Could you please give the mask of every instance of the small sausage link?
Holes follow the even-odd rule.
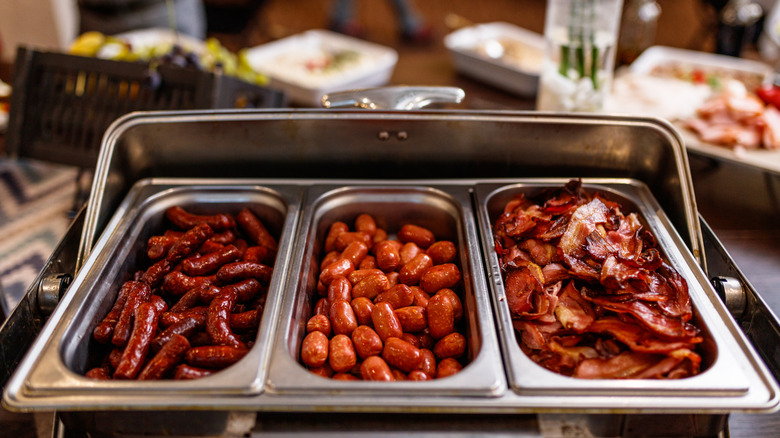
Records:
[[[326,335],[319,331],[313,331],[306,335],[302,341],[300,354],[302,362],[307,366],[311,368],[319,367],[327,362],[329,350],[329,341]]]
[[[358,269],[348,274],[347,278],[353,286],[357,284],[363,280],[371,276],[376,275],[386,275],[383,271],[377,268],[373,268],[369,269]]]
[[[393,381],[394,379],[393,375],[388,365],[385,360],[378,356],[372,356],[365,359],[362,363],[360,369],[363,380],[374,381]]]
[[[374,306],[373,302],[369,299],[365,297],[357,297],[352,300],[350,304],[351,304],[359,325],[364,325],[373,326],[373,322],[371,318],[371,314],[373,310]]]
[[[138,376],[138,380],[157,380],[161,379],[178,365],[186,352],[190,348],[190,344],[186,337],[179,335],[173,335],[169,341],[165,343],[157,353],[147,364],[143,369]]]
[[[235,289],[230,289],[226,287],[222,291],[209,305],[209,311],[207,315],[206,330],[213,344],[221,346],[229,346],[239,348],[245,348],[244,344],[239,339],[232,331],[229,324],[229,316],[233,309],[237,301],[238,295]]]
[[[387,302],[395,309],[409,306],[413,303],[414,297],[413,293],[410,287],[404,284],[398,284],[381,293],[374,299],[374,303],[377,304],[383,302]]]
[[[435,339],[440,339],[454,331],[454,310],[452,304],[446,296],[442,295],[435,295],[430,300],[427,307],[428,321],[428,326],[431,334]]]
[[[316,315],[323,315],[328,317],[330,309],[330,301],[325,297],[320,299],[319,299],[315,305],[313,313]]]
[[[398,284],[399,284],[398,279],[399,274],[397,271],[393,271],[386,274],[389,284],[388,288],[392,287]]]
[[[177,232],[177,234],[151,236],[147,241],[146,253],[150,260],[156,261],[165,257],[171,247],[183,234],[183,232]]]
[[[241,230],[245,232],[251,242],[257,245],[263,246],[275,252],[278,250],[278,245],[275,239],[262,222],[252,211],[247,208],[243,208],[236,216],[236,221]]]
[[[423,381],[432,380],[433,378],[429,375],[420,370],[414,370],[408,374],[407,379],[413,381]]]
[[[367,233],[373,237],[376,233],[377,229],[377,225],[374,217],[368,214],[363,213],[357,216],[355,220],[355,230],[358,231]]]
[[[128,292],[128,297],[122,310],[115,326],[111,340],[112,344],[118,347],[124,347],[127,343],[133,329],[133,320],[136,311],[143,303],[147,303],[151,296],[151,289],[148,284],[141,282],[131,282],[130,290]]]
[[[167,209],[165,213],[166,218],[178,227],[185,230],[190,229],[199,224],[207,224],[212,228],[218,230],[222,230],[231,228],[235,225],[235,221],[229,216],[224,214],[208,215],[198,215],[190,213],[179,206],[174,206]]]
[[[342,258],[325,267],[320,273],[319,279],[323,284],[325,286],[329,286],[333,279],[340,276],[347,276],[356,269],[350,260]]]
[[[337,261],[342,258],[340,251],[331,251],[325,255],[322,260],[319,267],[321,272],[326,267],[332,263]]]
[[[418,337],[411,333],[408,333],[404,332],[401,339],[409,343],[417,348],[421,348],[421,343]]]
[[[331,252],[336,250],[336,242],[339,235],[345,232],[349,232],[349,227],[345,222],[337,221],[332,223],[326,236],[324,244],[324,249],[326,253]]]
[[[416,369],[421,365],[422,357],[420,350],[409,343],[399,338],[394,337],[390,337],[385,340],[382,352],[382,358],[390,365],[408,373]]]
[[[350,260],[355,267],[359,266],[363,259],[363,258],[367,256],[369,248],[364,242],[360,241],[354,241],[348,245],[341,253],[341,257]]]
[[[210,241],[224,245],[232,244],[237,240],[237,236],[235,232],[231,229],[227,229],[223,231],[217,232],[215,228],[215,233],[206,241]],[[214,229],[214,227],[211,228]]]
[[[230,284],[221,288],[221,293],[227,290],[229,291],[233,290],[237,293],[237,302],[249,302],[257,297],[265,291],[265,287],[257,280],[253,278],[248,278],[250,279],[243,280],[233,284]]]
[[[174,296],[180,297],[190,290],[204,283],[213,284],[216,280],[216,276],[210,276],[190,277],[179,271],[173,271],[166,275],[165,276],[162,282],[162,289],[166,292]]]
[[[202,378],[210,375],[214,373],[214,370],[196,367],[189,365],[185,364],[181,364],[176,367],[174,375],[174,380],[192,380]]]
[[[237,260],[242,256],[240,251],[235,245],[229,244],[214,252],[192,258],[188,258],[182,261],[182,272],[189,276],[202,276],[216,272],[221,266]]]
[[[225,264],[219,268],[216,274],[217,280],[222,284],[226,284],[233,283],[252,278],[267,286],[270,282],[273,272],[273,268],[260,263],[242,261],[238,261]]]
[[[364,325],[359,325],[352,333],[351,338],[355,349],[357,353],[362,359],[366,359],[371,356],[378,355],[382,352],[384,345],[378,334],[371,328]]]
[[[450,376],[456,374],[461,371],[463,367],[456,359],[452,358],[446,358],[439,362],[437,366],[436,377],[438,379]]]
[[[375,269],[379,269],[376,263],[376,258],[372,255],[369,254],[364,257],[360,264],[357,268],[357,270]]]
[[[168,274],[171,271],[172,265],[169,260],[165,258],[154,263],[144,272],[140,280],[153,288],[158,287],[163,280]]]
[[[153,303],[145,302],[136,309],[134,318],[133,329],[123,353],[120,361],[113,375],[114,379],[127,380],[135,378],[141,370],[149,350],[152,339],[156,333],[157,327],[158,313],[156,308]]]
[[[403,331],[391,305],[385,302],[381,303],[375,304],[372,314],[372,319],[375,330],[383,341],[391,337],[402,338]]]
[[[214,234],[214,230],[205,223],[201,223],[188,230],[172,245],[165,258],[172,266],[178,263],[187,256],[196,252],[204,242]]]
[[[332,281],[328,287],[328,293],[327,295],[330,302],[335,302],[333,301],[339,300],[352,301],[352,284],[343,276],[339,276]]]
[[[433,266],[433,262],[430,256],[424,253],[418,254],[407,263],[402,266],[399,272],[399,282],[408,285],[415,285],[419,283],[424,272]]]
[[[318,331],[322,332],[325,336],[329,337],[331,335],[332,331],[330,319],[326,316],[321,314],[312,316],[307,322],[306,327],[306,332],[309,333],[314,331]]]
[[[400,266],[403,266],[409,262],[418,255],[424,251],[413,242],[407,242],[402,245],[399,251],[400,259]]]
[[[188,350],[185,355],[185,359],[186,363],[192,366],[213,369],[223,369],[237,362],[247,354],[248,350],[242,347],[237,347],[218,345],[204,346],[194,347]]]
[[[112,338],[115,326],[122,312],[122,310],[134,285],[133,282],[127,281],[122,285],[117,293],[117,297],[111,309],[99,324],[93,330],[93,335],[94,339],[101,343],[110,343]]]
[[[335,249],[339,251],[344,251],[351,243],[356,242],[362,242],[368,247],[372,246],[372,236],[366,232],[358,231],[349,231],[339,234],[335,243]]]
[[[399,321],[404,332],[413,333],[419,332],[423,330],[428,326],[427,311],[425,307],[419,306],[405,306],[407,307],[395,308],[395,314]]]
[[[276,253],[263,246],[256,245],[247,247],[243,252],[241,260],[251,262],[261,263],[271,266],[273,263],[273,259]]]
[[[388,234],[386,230],[382,228],[377,228],[376,232],[373,237],[372,242],[372,243],[376,244],[380,242],[384,241],[388,239]]]
[[[386,240],[375,245],[375,256],[378,267],[385,272],[391,272],[398,268],[400,264],[400,255],[399,250],[401,245],[400,242],[390,240]]]
[[[223,249],[225,245],[208,239],[197,249],[197,254],[204,255],[212,253]]]
[[[155,337],[152,341],[151,346],[152,351],[159,351],[162,347],[166,343],[176,335],[187,338],[205,327],[205,314],[201,319],[192,316],[186,317],[175,323],[169,326]]]
[[[421,348],[420,350],[422,358],[420,365],[418,369],[426,374],[432,378],[436,376],[437,362],[434,353],[429,349],[425,348]]]
[[[438,290],[435,295],[442,295],[446,297],[451,303],[453,307],[455,322],[461,321],[464,312],[462,303],[459,297],[453,290],[446,288]]]
[[[423,290],[418,286],[411,286],[412,291],[414,296],[413,305],[417,306],[426,307],[431,296]]]
[[[373,300],[380,294],[386,290],[389,286],[389,281],[386,275],[382,273],[371,275],[363,279],[352,287],[352,297],[364,297]]]
[[[423,273],[420,279],[420,287],[429,294],[432,294],[443,288],[451,288],[458,284],[461,278],[461,274],[459,268],[454,263],[444,263],[446,264],[436,265],[430,268]]]
[[[162,313],[159,321],[161,327],[168,328],[186,318],[195,318],[201,328],[205,327],[206,319],[207,319],[208,307],[204,306],[198,306],[186,310],[182,312],[170,312],[170,311]]]
[[[183,295],[178,300],[169,310],[170,312],[177,313],[182,312],[199,304],[201,300],[202,290],[212,287],[211,285],[204,283],[191,289]]]
[[[233,331],[249,331],[257,329],[261,318],[261,313],[257,310],[249,310],[241,313],[231,313],[229,317],[229,322],[230,326]]]
[[[457,250],[455,245],[452,241],[442,240],[434,243],[428,248],[426,252],[431,258],[435,265],[450,263],[454,261],[457,254]]]
[[[352,331],[358,326],[357,319],[350,303],[345,300],[336,300],[330,304],[329,316],[334,334],[339,335],[337,334],[351,335]]]
[[[398,233],[398,238],[402,243],[413,242],[421,248],[426,249],[432,245],[435,241],[435,237],[433,232],[426,228],[412,224],[407,224],[402,226]]]
[[[447,358],[460,358],[465,353],[467,341],[463,335],[457,332],[453,332],[440,339],[434,346],[433,351],[437,359],[441,360]]]
[[[357,362],[357,357],[353,343],[349,336],[342,334],[338,334],[329,340],[329,355],[328,357],[329,363],[334,372],[347,372],[353,368]]]

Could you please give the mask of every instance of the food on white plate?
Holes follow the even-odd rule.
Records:
[[[607,111],[643,116],[660,117],[673,121],[685,119],[694,116],[697,110],[711,94],[712,90],[708,85],[696,83],[673,77],[659,77],[636,73],[628,73],[617,76],[614,80],[612,92],[604,106]]]
[[[544,57],[544,52],[540,48],[529,45],[511,38],[496,38],[483,41],[474,47],[474,51],[480,55],[492,59],[496,59],[524,71],[540,74]]]
[[[706,85],[717,91],[726,87],[729,82],[738,81],[742,83],[750,90],[757,89],[763,82],[766,75],[762,72],[755,72],[732,68],[709,66],[703,66],[692,63],[688,63],[676,61],[669,61],[656,66],[650,71],[650,75],[658,77],[662,77],[675,78],[693,83]]]
[[[194,68],[210,72],[234,76],[247,82],[259,85],[267,85],[267,78],[253,70],[246,61],[245,52],[232,53],[215,38],[208,38],[205,42],[181,35],[166,33],[155,34],[150,31],[141,38],[134,38],[130,35],[109,36],[93,30],[82,34],[69,46],[68,53],[74,55],[129,62],[146,62],[152,71],[159,65],[171,65]]]
[[[730,81],[723,91],[705,101],[696,111],[696,115],[684,121],[684,126],[694,132],[702,141],[712,144],[734,148],[757,149],[761,148],[775,150],[780,149],[780,110],[773,105],[766,105],[757,95],[750,93],[742,83],[737,81]]]

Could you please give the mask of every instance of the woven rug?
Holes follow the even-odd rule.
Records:
[[[10,311],[23,296],[44,265],[63,236],[72,218],[78,168],[30,160],[20,160],[0,159],[0,280],[2,304],[6,311]]]

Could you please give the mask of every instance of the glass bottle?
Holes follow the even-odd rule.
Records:
[[[582,111],[597,112],[602,110],[613,78],[616,47],[623,0],[548,0],[544,32],[546,43],[545,58],[539,84],[539,92],[537,98],[537,109],[545,111]]]

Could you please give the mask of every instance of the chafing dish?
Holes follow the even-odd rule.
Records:
[[[589,418],[595,434],[607,434],[633,424],[632,420],[652,414],[695,422],[703,435],[719,432],[729,412],[772,412],[778,408],[778,384],[705,279],[720,274],[707,271],[703,229],[697,213],[684,146],[678,133],[664,120],[629,117],[512,112],[452,111],[341,111],[291,110],[287,111],[212,111],[133,113],[116,121],[106,134],[82,228],[70,232],[61,251],[69,258],[48,264],[36,283],[64,268],[76,279],[32,346],[22,345],[27,356],[20,362],[4,393],[5,406],[17,410],[56,410],[66,426],[110,433],[114,420],[134,433],[170,431],[168,426],[197,412],[270,421],[270,417],[305,412],[314,420],[323,409],[353,418],[369,411],[400,431],[424,414],[437,423],[499,425],[507,416],[564,414]],[[61,354],[51,342],[53,333],[63,333],[71,322],[65,317],[81,306],[82,288],[91,258],[97,257],[115,216],[134,183],[144,178],[181,178],[250,180],[264,186],[299,186],[308,191],[297,206],[290,202],[289,209],[299,209],[296,235],[287,259],[281,262],[287,275],[283,300],[294,300],[308,245],[319,233],[311,221],[319,198],[332,189],[371,186],[387,190],[414,187],[443,188],[463,207],[468,262],[473,268],[473,309],[479,315],[481,347],[473,362],[481,369],[484,353],[494,356],[485,369],[503,368],[513,390],[502,390],[501,378],[467,394],[440,387],[430,395],[418,389],[407,395],[393,392],[351,391],[325,385],[305,388],[289,376],[278,377],[277,364],[294,362],[290,344],[300,321],[291,317],[292,302],[280,303],[267,379],[263,391],[181,397],[141,390],[123,393],[121,400],[110,394],[97,394],[89,384],[61,392],[30,386],[29,376],[45,356]],[[508,185],[528,183],[537,178],[574,178],[633,187],[645,185],[652,198],[636,193],[636,206],[646,212],[646,220],[668,233],[666,251],[682,253],[677,260],[701,290],[697,292],[696,311],[716,345],[707,349],[707,370],[701,380],[676,389],[666,383],[557,384],[548,391],[519,391],[510,351],[493,350],[493,337],[506,338],[501,312],[483,314],[482,300],[495,302],[496,281],[487,250],[480,248],[485,231],[469,230],[481,186],[493,184]],[[713,376],[725,376],[728,370],[737,370],[740,377],[732,383],[716,382]],[[685,435],[690,430],[669,425],[669,435]],[[497,319],[496,333],[489,333],[489,319]]]

